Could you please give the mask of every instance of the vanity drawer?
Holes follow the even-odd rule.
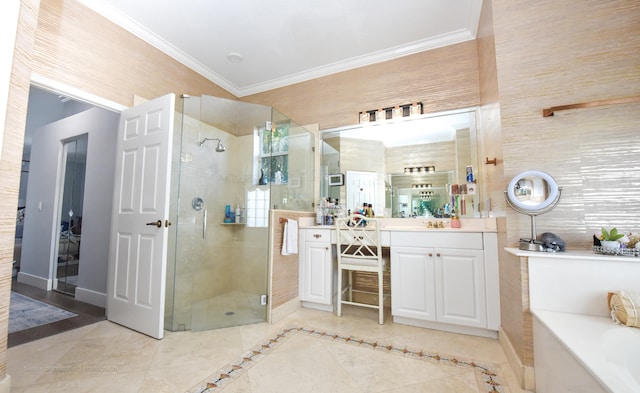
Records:
[[[390,243],[391,247],[395,246],[416,247],[440,247],[462,249],[483,249],[483,237],[482,233],[471,233],[467,232],[463,233],[430,231],[420,232],[411,232],[393,231],[390,235]]]
[[[330,229],[322,229],[308,228],[304,230],[305,232],[305,238],[304,238],[306,242],[324,242],[329,243],[331,239],[330,233]]]

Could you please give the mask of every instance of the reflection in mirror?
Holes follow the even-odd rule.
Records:
[[[59,242],[54,284],[54,290],[69,294],[74,295],[77,283],[80,259],[80,246],[82,234],[82,226],[84,191],[88,137],[88,133],[64,142],[63,151],[64,164],[60,190],[60,205],[59,209],[60,225],[58,229]]]
[[[360,124],[321,131],[322,147],[321,180],[321,197],[325,196],[344,205],[350,192],[348,182],[343,186],[329,186],[328,175],[355,171],[374,172],[376,177],[375,204],[373,208],[377,216],[392,217],[444,217],[456,214],[466,217],[479,216],[479,194],[450,194],[450,184],[466,184],[466,166],[477,168],[476,109],[460,110],[371,124]],[[425,167],[434,167],[433,173]],[[352,210],[357,206],[344,206]]]
[[[521,212],[526,213],[533,212],[539,214],[557,203],[560,190],[555,180],[549,174],[539,171],[526,171],[514,177],[509,184],[507,191],[507,197],[508,201],[513,208]]]

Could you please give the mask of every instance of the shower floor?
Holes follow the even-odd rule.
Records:
[[[266,306],[260,305],[260,294],[248,293],[240,291],[231,291],[203,301],[192,304],[192,320],[191,331],[200,331],[262,322],[266,322]]]

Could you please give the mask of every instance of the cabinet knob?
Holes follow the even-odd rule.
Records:
[[[439,257],[442,255],[439,253],[437,253],[436,256]]]
[[[317,239],[318,239],[322,236],[319,234],[313,234],[313,237]]]
[[[428,256],[431,257],[433,256],[433,253],[429,253]]]

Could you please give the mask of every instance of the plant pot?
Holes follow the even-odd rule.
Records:
[[[616,249],[620,248],[620,243],[617,241],[607,241],[601,240],[600,242],[602,247],[604,248],[611,249]]]

